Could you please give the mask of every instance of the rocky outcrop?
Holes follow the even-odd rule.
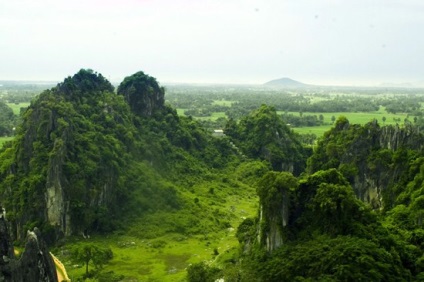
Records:
[[[282,245],[284,240],[283,230],[289,223],[290,190],[297,186],[297,180],[291,173],[285,172],[269,172],[258,182],[258,193],[260,200],[260,206],[258,232],[258,242],[270,252],[274,251]]]
[[[265,246],[267,251],[271,252],[283,245],[283,241],[282,228],[286,226],[288,222],[288,203],[287,198],[284,198],[278,213],[271,216],[265,220],[262,212],[263,207],[261,207],[260,218],[260,223],[267,222],[266,229],[259,233],[260,234],[259,241],[261,241],[261,236],[263,241],[265,242]]]
[[[319,170],[333,168],[339,169],[351,184],[357,197],[363,201],[368,203],[374,208],[391,207],[396,196],[392,191],[393,185],[398,185],[402,179],[407,180],[408,167],[411,161],[423,153],[424,136],[420,133],[419,129],[410,124],[401,127],[397,125],[380,127],[376,121],[371,122],[363,126],[351,124],[345,119],[338,121],[336,125],[319,143],[308,164],[309,173],[313,173]],[[414,152],[412,157],[409,152]]]
[[[132,135],[127,133],[134,129],[129,108],[113,91],[113,86],[99,74],[96,74],[89,70],[82,70],[72,77],[67,78],[55,87],[40,94],[23,114],[21,126],[16,129],[16,137],[5,153],[1,154],[3,167],[0,171],[0,197],[4,206],[15,215],[11,221],[11,232],[14,239],[21,241],[26,237],[25,225],[37,224],[49,232],[49,240],[54,240],[66,235],[74,234],[90,228],[100,230],[102,226],[99,217],[104,216],[118,205],[114,201],[119,189],[118,177],[128,162],[124,160],[134,140]]]
[[[41,281],[46,282],[56,282],[58,281],[54,262],[44,242],[41,238],[41,234],[36,227],[33,231],[28,231],[27,236],[27,240],[24,251],[19,259],[15,259],[13,247],[8,230],[7,222],[3,216],[0,219],[0,281],[15,282]]]
[[[140,116],[147,117],[151,117],[156,110],[163,108],[165,99],[165,92],[163,88],[159,86],[155,78],[145,74],[140,71],[130,76],[125,78],[123,82],[119,86],[117,92],[119,95],[123,95],[125,99],[134,113]]]
[[[47,177],[46,182],[46,191],[45,195],[46,199],[46,205],[47,221],[53,226],[57,227],[60,231],[66,235],[70,235],[71,234],[69,210],[69,202],[65,192],[68,185],[62,166],[63,166],[66,155],[66,148],[63,143],[62,139],[56,139],[54,146],[56,154],[52,154],[49,160]]]
[[[395,151],[403,147],[409,148],[415,150],[422,150],[424,145],[422,135],[421,135],[418,127],[415,127],[409,124],[404,127],[394,126],[388,126],[382,127],[379,136],[379,144],[382,148],[386,148]]]

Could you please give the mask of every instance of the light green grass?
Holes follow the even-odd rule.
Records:
[[[323,126],[305,127],[296,127],[292,128],[296,133],[303,134],[314,134],[318,137],[319,137],[323,136],[325,132],[331,129],[332,125],[323,125]]]
[[[5,142],[10,141],[15,137],[0,137],[0,148],[2,147]]]
[[[214,100],[213,103],[213,105],[217,105],[231,107],[233,103],[237,102],[236,101],[224,100]]]
[[[20,109],[22,108],[26,108],[31,104],[28,102],[24,102],[26,103],[17,103],[19,104],[11,103],[7,103],[7,105],[11,108],[12,108],[13,111],[15,115],[19,115],[20,113]]]
[[[292,129],[296,132],[302,134],[314,134],[318,137],[322,136],[326,131],[330,130],[333,125],[332,120],[333,115],[337,120],[340,116],[344,116],[348,119],[351,124],[359,124],[363,125],[375,119],[382,126],[386,125],[403,124],[406,117],[407,119],[407,114],[402,113],[400,114],[390,114],[386,112],[384,108],[380,108],[379,111],[373,112],[362,113],[346,112],[326,113],[320,113],[304,112],[303,115],[316,115],[318,118],[320,114],[324,115],[324,121],[325,125],[320,126],[304,127],[293,127]],[[288,113],[298,116],[301,114],[298,112],[290,112]],[[413,123],[413,117],[409,116],[408,119]],[[383,123],[383,117],[386,117],[386,121]],[[400,121],[396,121],[393,119],[400,119]],[[279,112],[279,114],[283,114],[283,112]]]
[[[214,112],[210,115],[212,116],[201,117],[197,117],[195,115],[193,118],[197,119],[198,120],[210,120],[214,121],[221,117],[227,118],[225,117],[227,117],[225,113],[226,112]],[[180,116],[187,116],[184,113],[184,111],[187,109],[177,108],[177,114]]]
[[[113,260],[104,268],[104,272],[113,271],[116,275],[125,275],[125,280],[144,281],[158,281],[171,282],[186,281],[186,268],[190,264],[204,261],[213,266],[220,266],[220,258],[229,255],[238,249],[239,244],[235,235],[238,226],[244,218],[256,215],[258,208],[258,200],[254,188],[242,184],[236,188],[223,187],[211,184],[214,188],[213,194],[210,193],[210,185],[206,182],[195,184],[192,191],[182,189],[182,198],[189,199],[198,198],[200,208],[210,210],[210,216],[221,221],[228,221],[231,227],[214,232],[199,234],[186,234],[170,233],[150,239],[135,236],[128,232],[124,235],[112,235],[105,237],[96,237],[89,239],[94,242],[111,248],[114,254]],[[85,270],[84,266],[76,267],[67,259],[61,257],[61,261],[65,264],[68,274],[72,281],[84,274]],[[199,217],[197,224],[206,224],[205,218]],[[214,255],[214,249],[218,249],[218,256]],[[164,211],[161,216],[167,216]],[[143,219],[139,223],[133,224],[143,224]],[[86,239],[78,238],[82,241]],[[213,214],[220,214],[219,216]]]
[[[214,112],[210,115],[212,116],[204,117],[195,117],[196,119],[201,120],[210,120],[214,121],[221,117],[226,118],[226,116],[225,112]]]
[[[359,113],[351,112],[345,112],[325,113],[318,113],[304,112],[303,115],[316,115],[318,118],[320,114],[324,115],[324,123],[332,123],[331,119],[333,115],[336,119],[341,116],[345,116],[351,124],[365,124],[375,119],[377,120],[380,125],[386,125],[399,123],[403,124],[404,120],[407,116],[407,114],[389,114],[382,111],[378,111],[376,112]],[[291,114],[299,116],[299,112],[288,112]],[[400,122],[394,121],[394,118],[400,118]],[[409,121],[413,121],[413,117],[409,117]],[[386,121],[383,123],[383,117],[386,117]]]
[[[181,116],[185,116],[184,111],[186,111],[186,109],[181,108],[177,108],[176,110],[178,115]]]

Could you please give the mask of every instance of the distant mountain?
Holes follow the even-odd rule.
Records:
[[[295,88],[300,87],[305,87],[310,86],[310,85],[302,83],[303,82],[296,81],[292,79],[288,78],[281,78],[279,79],[272,80],[268,82],[267,81],[264,85],[266,86],[283,87]]]
[[[387,87],[400,88],[405,88],[416,87],[416,85],[412,83],[408,82],[396,83],[387,82],[379,84],[381,85],[379,86],[383,87]]]

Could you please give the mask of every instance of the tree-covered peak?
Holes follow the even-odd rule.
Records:
[[[108,91],[106,92],[113,92],[114,88],[110,82],[101,74],[94,71],[90,69],[81,69],[81,70],[71,77],[72,76],[68,76],[63,82],[58,84],[56,88],[58,93],[63,93],[70,97],[79,96],[83,94]]]
[[[155,78],[148,75],[141,71],[125,78],[121,84],[118,87],[117,93],[124,96],[125,99],[130,106],[131,110],[137,115],[142,116],[151,116],[155,110],[163,108],[164,104],[164,98],[165,92],[163,87],[160,87],[158,83]]]
[[[297,175],[303,170],[308,153],[301,143],[298,138],[283,121],[276,111],[274,107],[265,105],[261,105],[261,107],[253,111],[248,115],[240,119],[238,123],[231,119],[227,124],[224,130],[226,135],[230,137],[235,144],[241,149],[244,154],[251,158],[266,160],[271,164],[274,170],[281,171],[290,171]]]

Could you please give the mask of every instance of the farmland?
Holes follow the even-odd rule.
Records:
[[[419,89],[349,88],[327,88],[323,87],[314,89],[276,89],[257,86],[219,86],[177,87],[167,87],[167,100],[170,105],[176,108],[179,115],[191,116],[203,123],[205,127],[211,130],[225,127],[226,122],[230,119],[236,120],[263,104],[273,106],[291,128],[296,132],[302,134],[313,134],[319,137],[332,127],[335,120],[341,116],[345,116],[350,123],[365,124],[375,119],[381,126],[388,125],[397,125],[402,126],[406,123],[422,124],[422,108],[424,101],[424,91]]]

